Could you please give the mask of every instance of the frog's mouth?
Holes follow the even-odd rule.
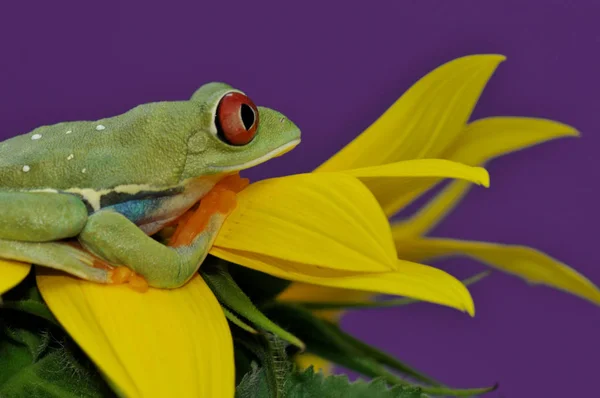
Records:
[[[237,165],[228,166],[224,167],[218,169],[219,172],[225,172],[238,171],[250,168],[267,161],[270,159],[281,156],[290,151],[302,141],[300,139],[296,139],[285,144],[269,152],[264,155],[249,162]]]

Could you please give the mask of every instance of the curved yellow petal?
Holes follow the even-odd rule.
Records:
[[[401,260],[397,260],[396,269],[390,272],[366,273],[346,275],[342,274],[335,275],[329,274],[308,274],[303,264],[272,257],[257,255],[253,253],[232,251],[227,249],[217,248],[213,254],[228,261],[248,267],[284,279],[323,286],[409,297],[455,308],[473,315],[474,311],[474,304],[468,290],[460,281],[444,271],[425,265]]]
[[[138,293],[125,286],[110,286],[91,283],[48,271],[38,272],[37,281],[41,294],[57,319],[99,368],[120,391],[121,395],[129,398],[146,397],[234,397],[235,380],[232,337],[225,317],[218,302],[201,277],[197,275],[182,288],[173,290],[151,289],[145,293]]]
[[[562,123],[546,119],[517,117],[490,117],[471,122],[448,150],[444,157],[451,160],[473,166],[480,166],[497,157],[520,150],[552,140],[565,137],[576,137],[580,134],[575,128]]]
[[[399,256],[416,261],[423,261],[434,258],[453,256],[467,256],[473,258],[499,270],[516,275],[532,283],[544,284],[589,300],[600,305],[600,291],[592,282],[572,268],[535,249],[523,246],[495,244],[484,242],[465,241],[446,239],[431,239],[398,240],[397,244],[399,251]]]
[[[348,170],[347,173],[360,179],[376,197],[387,216],[391,216],[442,177],[466,180],[489,188],[489,174],[484,168],[468,166],[460,163],[441,159],[417,159],[357,169]]]
[[[28,274],[31,268],[30,264],[14,261],[0,259],[0,295],[11,289],[20,283]]]
[[[213,255],[216,248],[253,253],[301,263],[310,273],[319,269],[354,272],[381,272],[393,269],[397,257],[388,222],[379,204],[366,187],[354,177],[339,173],[321,173],[296,175],[266,180],[252,184],[237,195],[237,205],[222,227],[211,251]]]
[[[443,157],[458,162],[473,166],[480,166],[497,157],[555,139],[565,137],[574,137],[579,135],[578,131],[567,125],[549,120],[529,118],[507,117],[495,117],[475,121],[469,125]],[[460,201],[466,194],[471,185],[462,181],[456,181],[451,183],[413,216],[409,219],[393,225],[395,235],[406,237],[424,235],[436,226]],[[436,184],[432,183],[421,192]]]
[[[452,143],[465,126],[479,97],[487,82],[499,64],[506,58],[500,55],[473,55],[459,58],[442,65],[423,77],[407,91],[380,117],[360,135],[319,167],[316,171],[335,171],[384,164],[402,160],[422,158],[436,158]]]

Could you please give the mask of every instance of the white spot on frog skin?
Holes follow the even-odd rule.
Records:
[[[65,134],[71,134],[72,132],[72,130],[68,130],[68,132],[67,130]]]
[[[24,165],[22,169],[23,172],[27,172],[30,171],[30,166],[28,165]]]
[[[86,167],[85,169],[84,167],[81,171],[82,173],[86,173],[87,171]]]
[[[41,134],[35,134],[31,136],[32,141],[33,140],[37,140],[43,137],[42,136]]]
[[[67,158],[67,160],[72,160],[74,158],[74,154],[70,154]]]
[[[101,125],[97,125],[96,128],[97,131],[101,131],[105,129],[106,128],[105,126],[100,124]]]

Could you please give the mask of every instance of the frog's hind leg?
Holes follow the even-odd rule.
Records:
[[[107,265],[87,252],[69,243],[63,242],[25,242],[0,239],[0,257],[9,260],[15,260],[39,265],[63,271],[86,280],[101,283],[114,283],[111,267]]]
[[[226,217],[235,206],[235,193],[243,188],[244,182],[240,183],[235,179],[230,179],[216,185],[201,201],[199,208],[187,216],[186,222],[181,223],[171,238],[169,245],[165,245],[148,236],[145,232],[123,215],[115,211],[99,211],[90,216],[86,225],[78,238],[83,246],[94,254],[112,263],[124,265],[145,278],[150,286],[161,288],[176,288],[186,283],[197,271],[213,243]]]

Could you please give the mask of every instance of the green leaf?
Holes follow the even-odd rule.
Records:
[[[311,310],[343,310],[364,309],[381,308],[398,307],[420,302],[418,299],[406,298],[402,298],[396,299],[378,301],[354,302],[322,302],[298,301],[293,303],[295,304]],[[493,272],[490,270],[486,270],[463,280],[462,283],[466,286],[472,285],[480,281],[490,275]]]
[[[35,300],[25,299],[27,300],[13,301],[4,301],[0,306],[2,308],[11,310],[24,312],[44,319],[52,323],[57,326],[60,326],[58,322],[48,308],[43,302],[39,302]]]
[[[44,319],[60,327],[58,322],[44,302],[37,287],[33,270],[20,284],[3,295],[0,304],[0,309],[5,309],[27,313]]]
[[[465,389],[455,389],[447,388],[406,364],[391,356],[345,333],[336,325],[328,321],[316,317],[309,311],[301,307],[287,304],[275,303],[263,308],[268,316],[276,320],[304,340],[307,345],[307,351],[326,359],[370,377],[379,377],[394,385],[414,386],[413,384],[400,378],[386,369],[385,365],[413,379],[432,385],[433,387],[421,386],[423,392],[435,395],[466,396],[481,394],[494,390],[497,386],[487,388]]]
[[[14,341],[23,345],[27,348],[34,363],[44,352],[48,346],[50,340],[50,336],[48,330],[42,330],[35,332],[30,330],[5,326],[5,335]]]
[[[99,398],[106,397],[108,392],[102,389],[97,380],[98,376],[92,378],[87,370],[72,358],[69,352],[64,349],[54,349],[40,360],[23,368],[0,386],[0,396],[13,398],[24,397],[35,397],[78,398],[82,397]]]
[[[439,385],[439,383],[404,363],[378,350],[363,343],[344,332],[332,323],[321,319],[315,316],[309,311],[293,305],[279,304],[274,304],[266,308],[267,314],[288,327],[306,341],[308,350],[318,355],[371,377],[386,377],[391,383],[402,383],[403,381],[386,371],[379,363],[379,359],[384,358],[388,365],[405,375],[428,384]]]
[[[1,386],[14,375],[18,373],[23,368],[33,363],[32,355],[26,346],[16,343],[4,336],[0,335],[0,392],[1,390]]]
[[[326,398],[342,397],[347,398],[420,398],[425,397],[420,388],[416,387],[397,386],[390,389],[383,380],[377,379],[370,382],[360,381],[350,382],[346,376],[330,376],[326,377],[321,373],[315,373],[311,367],[303,372],[294,372],[289,375],[281,398],[311,398],[315,397]],[[252,371],[245,375],[236,391],[236,398],[269,398],[273,396],[267,384],[264,369],[255,366]]]
[[[286,342],[274,335],[248,335],[242,339],[234,337],[234,342],[242,346],[253,354],[260,364],[263,370],[264,382],[270,395],[266,395],[270,398],[281,398],[283,393],[288,376],[293,367],[293,363],[288,359],[286,351]],[[255,369],[255,362],[253,362],[251,368]]]
[[[261,312],[256,307],[249,298],[239,287],[231,277],[224,262],[218,262],[212,266],[203,266],[200,273],[221,304],[227,307],[248,320],[256,327],[272,333],[293,344],[301,349],[304,349],[304,343],[299,339],[273,322]]]
[[[50,338],[48,329],[44,327],[46,322],[39,326],[38,318],[19,312],[9,312],[0,310],[0,385],[24,366],[34,363],[45,351],[48,346]]]
[[[252,368],[250,372],[246,373],[236,389],[235,398],[272,398],[278,396],[276,391],[269,383],[266,369],[258,366],[256,363],[252,363]]]
[[[235,369],[236,385],[238,385],[241,381],[244,376],[251,371],[252,367],[255,362],[255,356],[246,348],[234,340],[234,353]]]
[[[0,308],[0,398],[38,397],[111,397],[115,396],[93,364],[49,314],[36,286],[34,277],[31,273],[22,283],[3,296],[6,300]]]

